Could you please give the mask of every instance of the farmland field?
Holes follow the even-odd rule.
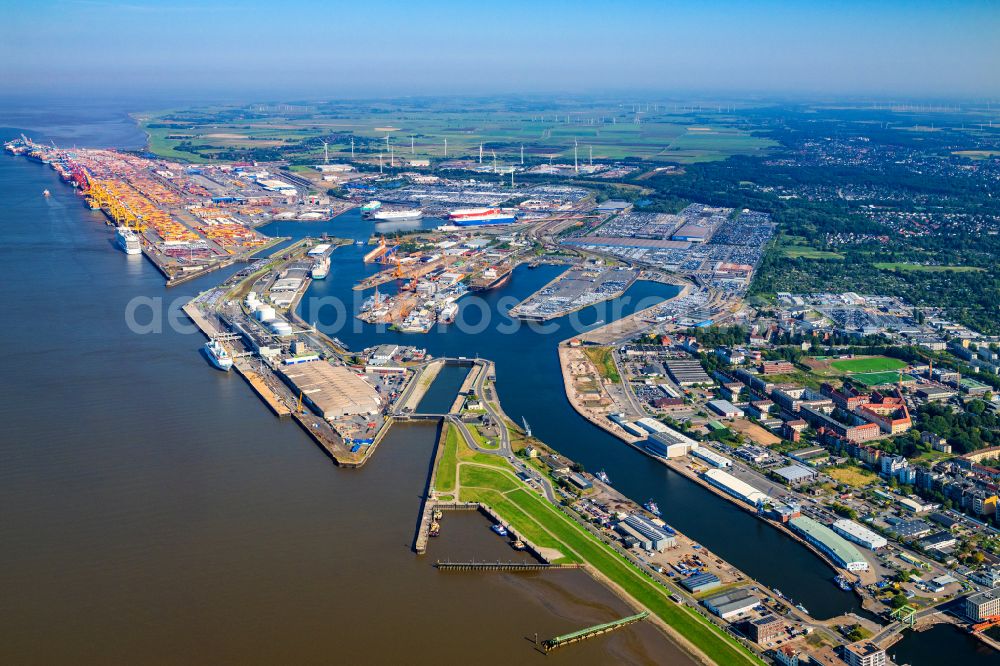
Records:
[[[777,145],[774,141],[733,126],[724,114],[709,124],[693,124],[692,113],[664,111],[643,114],[638,124],[632,110],[619,104],[537,106],[514,112],[501,103],[482,102],[473,109],[454,109],[452,100],[418,107],[399,102],[321,104],[296,108],[221,107],[157,112],[136,118],[150,137],[150,150],[166,157],[191,161],[204,160],[234,149],[280,148],[284,156],[296,163],[317,163],[323,155],[322,138],[328,139],[331,159],[350,159],[352,137],[357,160],[370,160],[393,147],[396,157],[445,158],[444,146],[447,139],[447,158],[477,158],[482,143],[485,159],[492,160],[494,151],[499,164],[519,163],[522,145],[526,162],[537,164],[541,161],[572,162],[577,143],[579,161],[600,160],[640,159],[655,162],[690,163],[725,159],[734,155],[758,155]]]
[[[877,373],[895,370],[906,367],[906,363],[900,360],[881,356],[837,360],[829,364],[836,369],[844,372],[853,373]]]

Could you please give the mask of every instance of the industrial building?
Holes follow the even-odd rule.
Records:
[[[680,581],[681,585],[691,592],[696,594],[705,591],[718,587],[721,583],[720,579],[715,574],[709,573],[698,573]]]
[[[712,380],[705,372],[699,360],[691,359],[680,359],[678,360],[669,360],[665,362],[668,372],[673,380],[680,386],[691,386],[703,384],[711,384]]]
[[[733,590],[707,598],[703,602],[708,610],[723,619],[728,620],[748,612],[760,603],[758,598],[749,593],[747,589],[741,589]]]
[[[838,519],[832,524],[831,529],[841,536],[853,542],[875,551],[888,545],[887,539],[874,531],[855,522],[847,519]]]
[[[948,531],[941,531],[927,536],[919,540],[918,543],[922,548],[928,551],[944,551],[957,546],[957,537]]]
[[[702,447],[691,450],[691,455],[704,461],[717,468],[722,469],[728,468],[732,466],[732,461],[725,457],[715,453]]]
[[[325,361],[315,360],[283,368],[281,373],[296,392],[300,392],[304,401],[319,414],[329,420],[355,415],[369,415],[378,413],[382,406],[377,392],[373,386],[346,367],[333,365]]]
[[[646,449],[656,455],[671,458],[683,456],[699,448],[699,443],[677,431],[667,427],[666,430],[652,434],[645,444]]]
[[[676,547],[676,538],[672,533],[643,516],[635,514],[630,514],[617,524],[615,528],[621,535],[632,537],[644,550],[661,552],[666,549]]]
[[[670,430],[666,425],[655,419],[649,417],[645,417],[635,421],[635,425],[636,425],[649,433],[662,433]]]
[[[834,560],[837,565],[845,568],[850,571],[869,570],[869,563],[854,546],[829,528],[816,521],[801,515],[788,521],[789,526],[809,543],[815,546]]]
[[[728,401],[720,399],[708,401],[707,406],[713,411],[725,418],[735,418],[743,416],[743,410],[737,407]]]
[[[716,469],[712,469],[705,472],[701,475],[708,483],[741,500],[755,506],[767,501],[767,495],[759,490],[726,472]]]
[[[964,611],[967,618],[972,622],[980,622],[991,616],[1000,615],[1000,586],[986,591],[970,595],[965,600]]]
[[[786,483],[793,486],[811,482],[815,479],[817,475],[816,471],[800,465],[790,465],[773,470],[774,474],[778,475]]]

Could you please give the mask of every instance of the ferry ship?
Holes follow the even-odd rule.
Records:
[[[516,215],[512,213],[507,213],[499,208],[480,208],[478,209],[459,209],[449,213],[449,221],[456,226],[481,226],[488,225],[509,224],[516,221]]]
[[[498,536],[507,536],[508,532],[506,528],[502,524],[498,523],[491,526],[491,530],[495,532]]]
[[[209,359],[216,368],[224,371],[228,371],[232,368],[233,364],[232,358],[222,345],[216,340],[213,339],[206,343],[204,347]]]
[[[324,257],[314,262],[311,268],[310,274],[312,278],[317,280],[326,278],[328,276],[331,262],[329,257]]]
[[[411,210],[391,211],[383,211],[374,213],[371,217],[376,222],[394,222],[413,221],[422,219],[423,215],[423,211],[419,209],[409,209]]]
[[[381,201],[373,200],[361,206],[360,210],[363,216],[367,216],[372,214],[376,211],[381,208]]]
[[[660,517],[661,513],[657,504],[653,501],[649,499],[643,506],[646,510],[655,515]]]
[[[127,254],[132,255],[141,254],[141,245],[137,235],[134,231],[126,227],[116,227],[116,241],[119,247]]]

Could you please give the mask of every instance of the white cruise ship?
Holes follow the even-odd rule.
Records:
[[[214,339],[208,341],[204,347],[209,359],[216,368],[225,371],[229,371],[233,365],[233,359],[220,342]]]
[[[141,245],[137,234],[132,230],[126,227],[116,227],[116,241],[119,247],[121,247],[126,254],[132,255],[141,254]]]

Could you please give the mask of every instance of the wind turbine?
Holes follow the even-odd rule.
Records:
[[[324,140],[323,142],[324,150],[324,164],[328,164],[329,163],[328,142]]]

